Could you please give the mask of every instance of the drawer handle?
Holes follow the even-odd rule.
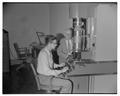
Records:
[[[79,89],[79,83],[77,86],[77,89]]]

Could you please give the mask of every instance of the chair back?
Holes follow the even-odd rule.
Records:
[[[31,63],[30,65],[32,69],[34,76],[37,76],[37,71],[35,69],[34,65]]]
[[[45,39],[46,35],[42,32],[36,32],[40,45],[45,44]]]
[[[40,86],[40,80],[38,76],[37,72],[33,64],[34,63],[30,63],[30,66],[32,70],[36,81],[38,91],[39,90],[41,89]]]
[[[22,48],[19,48],[18,44],[16,42],[12,45],[14,45],[15,50],[17,54],[18,59],[24,60],[25,59],[26,59],[29,53],[26,47]]]

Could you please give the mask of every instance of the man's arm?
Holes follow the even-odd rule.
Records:
[[[65,63],[58,64],[54,63],[54,68],[60,67],[64,67],[65,65]]]
[[[40,56],[38,56],[38,67],[40,67],[38,69],[40,68],[40,70],[42,70],[42,73],[40,73],[41,71],[37,70],[38,72],[39,73],[42,74],[43,73],[44,75],[53,75],[53,76],[56,76],[66,71],[65,69],[64,70],[54,70],[50,68],[50,65],[48,60],[49,60],[49,57],[46,52],[42,52],[42,54],[40,54]],[[43,72],[44,72],[44,73]]]

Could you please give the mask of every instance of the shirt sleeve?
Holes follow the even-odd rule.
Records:
[[[54,63],[54,68],[61,67],[65,66],[65,63],[58,64]]]
[[[54,64],[54,68],[60,67],[59,66],[59,65],[55,63]]]

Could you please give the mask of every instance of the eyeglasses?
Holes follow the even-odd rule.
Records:
[[[51,42],[52,44],[57,45],[57,42]]]
[[[57,43],[52,42],[52,44],[57,45]]]

